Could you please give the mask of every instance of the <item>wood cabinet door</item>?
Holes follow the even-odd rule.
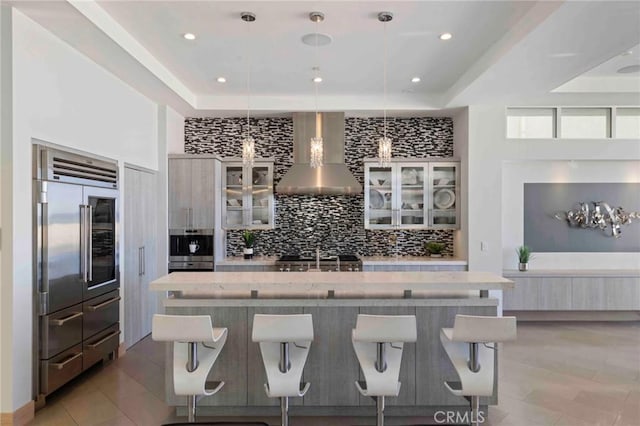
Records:
[[[311,387],[304,397],[304,406],[324,406],[334,407],[359,405],[359,393],[356,388],[354,382],[359,379],[358,372],[359,364],[351,342],[351,334],[356,322],[357,315],[359,311],[359,307],[305,307],[303,312],[312,314],[314,327],[314,339],[303,375],[303,381],[311,383]]]
[[[168,215],[169,229],[181,229],[190,228],[191,214],[190,210],[191,206],[192,188],[192,159],[183,159],[171,158],[168,162],[168,204],[169,210]]]
[[[141,260],[142,235],[140,224],[142,218],[139,206],[141,194],[140,187],[140,173],[136,170],[129,168],[125,168],[124,195],[124,271],[122,284],[124,300],[124,338],[127,349],[142,338],[141,323],[139,312],[141,293],[140,285],[141,275]]]
[[[157,187],[155,174],[143,172],[139,172],[140,178],[140,189],[142,193],[141,201],[142,223],[139,224],[143,232],[142,239],[142,257],[143,263],[140,287],[141,295],[140,302],[141,329],[142,337],[151,333],[152,321],[153,316],[157,311],[157,302],[158,292],[149,291],[149,286],[150,282],[157,278],[157,240],[158,236],[157,221],[157,203],[156,195]]]
[[[214,225],[214,197],[215,193],[214,188],[215,179],[214,174],[214,160],[209,158],[207,159],[188,159],[191,172],[190,182],[191,194],[190,206],[191,227],[195,229],[213,229]]]

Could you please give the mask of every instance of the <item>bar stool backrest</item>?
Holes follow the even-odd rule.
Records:
[[[486,316],[456,315],[451,339],[452,341],[474,343],[487,343],[511,341],[516,339],[516,317],[494,317]]]
[[[211,318],[207,315],[185,316],[187,315],[165,315],[157,314],[153,316],[152,331],[152,339],[156,341],[185,342],[215,342]]]
[[[312,320],[312,316],[308,314],[278,315],[270,315],[256,314],[254,317],[252,336],[252,342],[275,342],[279,343],[292,342],[310,342],[314,339]]]
[[[385,316],[381,315],[372,315],[360,314],[357,318],[356,327],[353,331],[352,337],[354,341],[367,342],[415,342],[417,338],[416,317],[412,315]]]

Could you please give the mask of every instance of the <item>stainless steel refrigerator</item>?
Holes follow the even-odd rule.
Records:
[[[34,145],[34,276],[34,315],[35,355],[34,395],[40,400],[94,364],[106,358],[116,357],[119,341],[119,290],[120,284],[118,254],[118,162],[88,157],[40,145]]]

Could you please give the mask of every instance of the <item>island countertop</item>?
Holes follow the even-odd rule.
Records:
[[[435,291],[447,292],[466,291],[503,290],[513,288],[514,282],[498,275],[487,272],[464,272],[460,271],[417,272],[175,272],[157,279],[150,284],[150,289],[154,291],[167,291],[180,292],[184,295],[191,293],[203,296],[209,294],[213,297],[258,297],[258,293],[271,297],[296,297],[314,295],[321,297],[332,292],[337,298],[341,295],[366,298],[379,296],[392,297],[406,297],[406,291],[416,292]]]

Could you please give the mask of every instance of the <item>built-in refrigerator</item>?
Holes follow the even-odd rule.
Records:
[[[106,358],[116,358],[119,342],[119,290],[120,284],[118,254],[118,162],[81,155],[41,145],[34,145],[33,153],[34,159],[34,338],[34,394],[39,401],[94,364]]]

